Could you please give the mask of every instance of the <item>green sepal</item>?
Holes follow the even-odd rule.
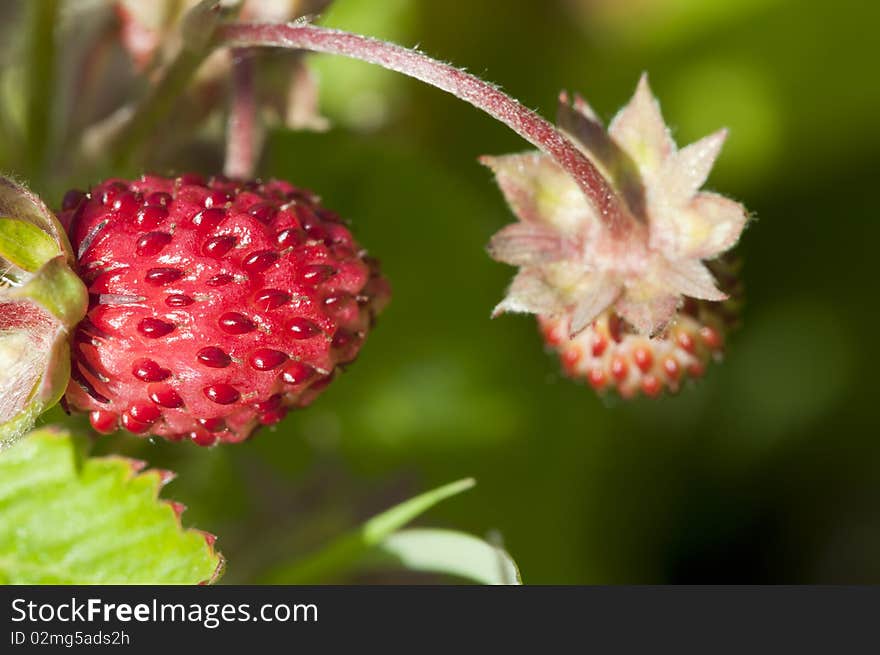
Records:
[[[62,254],[46,262],[23,286],[9,290],[6,295],[10,298],[22,300],[27,299],[37,303],[45,309],[69,330],[82,320],[87,310],[88,302],[88,292],[78,275],[71,268]]]
[[[33,381],[33,385],[25,403],[17,413],[6,421],[0,424],[0,451],[12,445],[23,435],[31,429],[39,416],[57,404],[65,392],[70,378],[71,367],[70,356],[70,347],[66,331],[58,326],[53,338],[49,337],[28,345],[29,348],[47,347],[47,356],[41,361],[34,361],[33,375],[28,379]],[[18,383],[22,385],[28,383],[23,379],[3,380],[7,389]],[[0,344],[4,338],[15,338],[14,333],[0,333]],[[7,372],[3,371],[0,375],[6,376]]]
[[[51,238],[57,245],[57,250],[38,264],[41,265],[62,251],[70,261],[74,261],[73,252],[66,234],[65,230],[52,211],[48,209],[41,199],[27,188],[4,176],[0,176],[0,216],[9,218],[33,225]]]
[[[43,264],[61,254],[61,249],[52,237],[34,224],[14,218],[0,217],[0,257],[6,260],[27,272],[33,272],[40,268]]]

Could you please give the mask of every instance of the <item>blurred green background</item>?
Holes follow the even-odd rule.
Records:
[[[758,215],[740,244],[747,295],[742,329],[730,339],[726,362],[711,367],[705,380],[674,398],[622,402],[598,398],[589,388],[561,377],[557,360],[545,352],[531,317],[488,318],[514,271],[487,258],[483,248],[491,234],[512,219],[479,156],[524,150],[528,146],[504,127],[446,94],[376,68],[336,58],[312,58],[322,84],[322,109],[335,125],[327,134],[273,132],[261,171],[317,190],[328,205],[350,219],[357,237],[382,261],[395,295],[356,364],[312,406],[242,445],[209,449],[120,437],[99,442],[102,451],[122,450],[180,473],[168,493],[190,506],[184,520],[217,534],[229,565],[225,583],[271,581],[271,572],[364,518],[418,491],[461,477],[476,476],[477,488],[434,509],[420,523],[453,527],[501,540],[520,565],[525,583],[879,583],[880,575],[880,441],[877,434],[876,244],[880,235],[876,206],[868,202],[878,174],[880,89],[875,34],[880,5],[852,0],[828,3],[787,0],[475,0],[468,2],[337,0],[322,23],[411,44],[500,84],[514,96],[552,118],[559,89],[581,92],[606,120],[627,100],[645,69],[680,145],[727,125],[731,135],[708,185],[742,201]]]

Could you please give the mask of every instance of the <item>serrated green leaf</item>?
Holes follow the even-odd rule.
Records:
[[[50,429],[37,430],[0,455],[0,578],[11,584],[194,584],[217,579],[223,559],[212,547],[213,538],[200,531],[182,529],[175,506],[158,498],[159,491],[170,475],[157,469],[139,473],[142,463],[119,457],[83,459],[77,441],[66,432]]]
[[[392,566],[408,570],[449,575],[487,585],[517,585],[522,583],[519,571],[514,561],[506,551],[474,536],[457,531],[441,529],[408,529],[389,535],[366,559],[367,566],[383,567]]]
[[[437,488],[405,501],[370,519],[359,528],[341,537],[316,554],[274,572],[270,577],[271,582],[281,584],[304,584],[325,583],[349,571],[372,548],[378,545],[387,537],[438,503],[473,487],[476,481],[471,478],[466,478]]]

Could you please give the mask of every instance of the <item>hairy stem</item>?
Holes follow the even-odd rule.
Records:
[[[262,24],[234,23],[221,26],[217,32],[218,45],[237,47],[281,47],[341,55],[379,65],[414,78],[450,93],[484,111],[551,156],[576,180],[589,200],[593,203],[608,227],[614,231],[625,230],[632,218],[618,200],[608,182],[584,154],[549,122],[494,86],[453,66],[434,60],[419,52],[368,37],[307,24]]]
[[[247,179],[253,177],[258,153],[257,140],[259,139],[257,119],[257,112],[254,83],[254,70],[253,53],[247,48],[237,48],[232,51],[233,61],[232,65],[231,98],[227,130],[226,152],[224,170],[225,175],[231,178]]]
[[[51,130],[51,118],[53,109],[52,94],[55,77],[55,66],[56,50],[55,29],[58,22],[59,0],[42,0],[30,3],[28,9],[30,13],[28,38],[27,69],[26,156],[32,182],[38,180],[43,175]]]

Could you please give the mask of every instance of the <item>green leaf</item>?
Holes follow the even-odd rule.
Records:
[[[336,579],[356,566],[368,551],[382,542],[390,535],[438,503],[473,487],[476,482],[471,478],[466,478],[437,488],[410,499],[368,520],[360,528],[341,537],[316,554],[276,571],[270,575],[270,582],[278,584],[305,584],[324,583]]]
[[[457,531],[441,529],[407,529],[391,535],[378,545],[367,559],[367,565],[382,569],[391,566],[408,570],[449,575],[487,585],[518,585],[522,583],[518,567],[506,551],[474,536]]]
[[[0,217],[0,256],[22,269],[29,272],[34,272],[45,262],[60,254],[60,249],[50,235],[31,223],[12,218]]]
[[[35,431],[0,455],[0,582],[11,584],[192,584],[216,581],[222,568],[222,558],[213,548],[213,537],[197,530],[183,530],[179,518],[182,506],[157,498],[160,490],[173,476],[158,470],[141,471],[144,463],[119,457],[82,458],[82,441],[52,428]]]

